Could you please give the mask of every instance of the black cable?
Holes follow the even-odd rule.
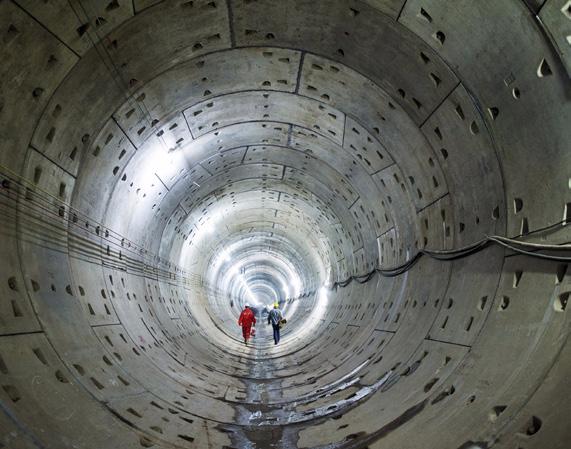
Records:
[[[490,240],[517,253],[526,255],[547,260],[562,262],[571,262],[571,257],[559,256],[548,255],[540,253],[523,250],[503,241],[500,239],[493,237],[489,237]],[[571,248],[566,248],[566,250],[571,251]],[[552,248],[548,248],[546,249],[553,250]]]
[[[418,261],[423,255],[441,261],[451,261],[467,257],[480,251],[492,244],[496,244],[520,254],[551,261],[564,262],[571,262],[571,257],[550,255],[537,252],[541,250],[546,251],[567,251],[571,252],[571,246],[567,245],[559,245],[541,244],[518,241],[513,238],[509,238],[498,236],[486,236],[485,238],[459,249],[438,251],[432,250],[419,250],[412,259],[410,259],[403,264],[390,269],[377,268],[363,275],[353,275],[342,281],[337,281],[333,283],[331,288],[346,287],[353,281],[363,284],[369,281],[377,273],[384,277],[394,277],[402,274],[410,270]],[[543,227],[528,233],[525,236],[554,229],[559,226],[568,224],[564,219],[563,221]],[[517,245],[533,247],[538,251],[528,251],[517,247]],[[525,235],[519,234],[516,239]]]
[[[12,217],[19,224],[21,232],[37,230],[39,225],[45,226],[47,233],[40,235],[44,242],[57,246],[63,244],[58,239],[57,232],[64,232],[61,236],[70,251],[87,258],[82,260],[100,262],[102,266],[130,272],[137,275],[148,276],[149,271],[159,280],[191,282],[191,278],[186,271],[160,256],[150,253],[142,247],[87,216],[74,208],[15,174],[15,177],[5,176],[1,183],[0,195],[14,204],[1,204],[16,211],[16,215]],[[423,255],[439,261],[451,261],[466,257],[480,251],[493,243],[521,254],[546,260],[562,262],[571,262],[571,257],[548,255],[537,251],[571,251],[571,246],[533,243],[515,240],[524,235],[520,234],[513,239],[499,236],[487,236],[483,239],[461,248],[450,250],[420,250],[410,259],[398,266],[391,268],[376,268],[362,275],[353,275],[344,280],[333,283],[332,288],[348,286],[353,281],[363,284],[367,283],[378,273],[384,277],[394,277],[409,271]],[[566,219],[524,234],[526,236],[552,230],[559,226],[568,224]],[[174,272],[148,263],[145,259],[174,268]],[[520,249],[517,245],[535,248],[536,252]],[[70,241],[70,236],[83,244],[77,245]],[[21,189],[13,189],[12,182]],[[79,222],[86,223],[85,229]],[[31,186],[27,186],[22,181],[28,182]],[[80,228],[75,233],[72,228]]]
[[[0,184],[0,205],[5,210],[3,217],[14,225],[4,228],[15,232],[18,228],[21,238],[33,244],[41,241],[42,245],[51,247],[57,251],[63,251],[80,260],[143,277],[168,282],[191,284],[196,281],[196,276],[183,270],[165,259],[150,253],[143,248],[88,217],[59,199],[35,186],[28,186],[18,179],[18,175],[4,177]],[[160,267],[160,265],[174,267],[174,271]]]

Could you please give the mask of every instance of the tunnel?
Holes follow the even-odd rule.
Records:
[[[571,1],[561,0],[0,0],[0,449],[202,448],[207,449],[570,449],[571,318],[568,312],[571,204]],[[247,304],[256,315],[255,334],[246,346],[237,320]],[[276,302],[285,319],[279,344],[274,343],[267,315]]]

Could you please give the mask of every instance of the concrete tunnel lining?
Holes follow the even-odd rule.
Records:
[[[568,0],[439,1],[430,0],[213,0],[55,1],[1,0],[0,172],[2,212],[0,306],[0,447],[17,448],[377,448],[567,448],[569,439],[567,394],[570,360],[567,264],[520,255],[496,245],[456,261],[444,262],[424,257],[399,277],[374,276],[367,282],[329,288],[350,277],[401,265],[422,249],[447,250],[464,247],[487,235],[516,236],[535,243],[568,244],[571,212],[569,73],[571,21]],[[262,327],[254,345],[245,349],[235,322],[239,308],[247,300],[249,284],[265,299],[279,295],[289,322],[276,348]]]

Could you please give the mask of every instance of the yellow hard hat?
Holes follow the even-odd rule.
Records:
[[[279,308],[279,305],[276,301],[274,304],[274,308]]]

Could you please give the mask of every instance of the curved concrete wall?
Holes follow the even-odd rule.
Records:
[[[566,308],[571,286],[566,264],[523,256],[494,245],[466,258],[445,262],[424,257],[405,274],[330,289],[336,281],[405,263],[421,249],[443,250],[464,247],[488,235],[519,237],[542,243],[565,243],[570,239],[566,221],[571,220],[570,81],[571,6],[567,0],[438,1],[434,0],[213,0],[56,1],[0,0],[0,161],[2,228],[0,240],[0,447],[15,448],[270,448],[567,448],[569,444],[569,312]],[[235,321],[242,305],[255,299],[257,307],[279,299],[289,320],[281,345],[274,347],[262,328],[254,346],[244,347]]]

